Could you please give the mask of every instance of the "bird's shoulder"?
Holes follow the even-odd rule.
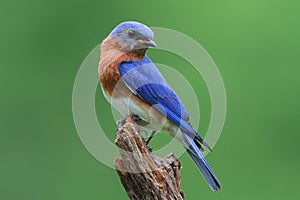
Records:
[[[138,72],[140,72],[141,68],[143,70],[149,69],[149,65],[154,65],[148,56],[144,56],[144,57],[137,59],[132,59],[129,61],[120,63],[118,70],[121,75],[122,76],[129,72],[129,71],[134,70]]]

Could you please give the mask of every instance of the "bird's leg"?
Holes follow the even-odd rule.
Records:
[[[122,118],[116,122],[116,125],[119,127],[125,124],[125,122],[126,118]]]
[[[155,134],[157,132],[153,130],[151,133],[151,135],[147,138],[146,143],[147,146]]]
[[[136,115],[132,115],[132,118],[137,125],[138,129],[138,132],[144,132],[146,135],[147,137],[148,133],[147,130],[143,128],[140,126],[139,126],[142,121],[143,121],[140,117]]]
[[[117,134],[118,130],[121,126],[125,124],[125,119],[127,118],[122,118],[116,122],[117,127],[115,131],[116,135]]]
[[[125,124],[126,120],[126,118],[129,116],[127,115],[126,117],[122,118],[116,122],[117,127],[115,131],[117,133],[119,127],[123,126]],[[142,120],[139,116],[135,115],[132,115],[132,119],[133,119],[135,123],[137,123]],[[147,133],[146,130],[145,132]],[[142,131],[144,131],[143,129]]]
[[[129,116],[127,115],[126,117],[119,119],[116,123],[117,127],[115,131],[117,133],[119,127],[123,126],[125,124],[126,120],[126,118]],[[136,122],[135,119],[134,121]]]
[[[141,133],[145,133],[146,137],[148,136],[148,131],[142,127],[140,126],[138,126],[138,132]]]
[[[153,130],[150,135],[146,140],[145,143],[149,151],[152,152],[153,149],[152,146],[148,146],[149,143],[155,134],[157,132]]]
[[[148,134],[147,130],[142,127],[142,126],[146,124],[146,122],[138,116],[136,115],[132,115],[133,120],[134,120],[137,125],[139,133],[140,132],[144,132],[146,135],[147,138]]]
[[[149,147],[148,145],[150,141],[153,137],[155,135],[156,131],[152,131],[149,137],[148,138],[148,133],[146,129],[145,129],[138,125],[147,125],[148,123],[143,120],[138,116],[136,115],[134,115],[132,116],[134,121],[137,123],[139,130],[139,132],[144,132],[146,135],[145,143],[150,152],[152,152],[152,148],[153,149],[150,145]]]

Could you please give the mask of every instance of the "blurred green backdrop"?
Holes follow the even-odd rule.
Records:
[[[77,70],[87,54],[106,37],[113,27],[122,21],[129,20],[141,21],[150,26],[165,27],[185,33],[203,45],[217,64],[223,77],[227,92],[228,104],[227,117],[223,133],[214,150],[207,158],[223,185],[223,190],[216,194],[210,191],[200,174],[186,154],[180,158],[183,166],[182,172],[182,185],[187,199],[225,199],[300,199],[300,193],[298,188],[300,175],[299,146],[300,115],[299,86],[300,29],[299,25],[300,5],[298,1],[261,0],[241,1],[237,0],[219,1],[89,1],[61,1],[15,0],[0,2],[0,92],[0,199],[36,200],[45,199],[127,199],[126,194],[121,186],[115,171],[103,165],[91,156],[81,143],[74,126],[71,105],[72,89]],[[193,72],[184,60],[165,52],[152,50],[148,52],[154,61],[172,66],[179,71],[186,67],[185,76],[189,78],[195,89],[200,89],[198,96],[201,108],[201,116],[200,131],[205,132],[209,123],[210,111],[209,97],[203,80],[193,76]],[[101,108],[103,113],[98,113],[99,121],[103,123],[110,139],[114,140],[115,123],[110,113],[110,109],[99,90],[96,95],[97,110]],[[151,142],[154,147],[162,146],[169,138],[160,135]]]

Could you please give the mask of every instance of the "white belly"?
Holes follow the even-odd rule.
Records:
[[[124,117],[130,114],[136,115],[140,117],[143,121],[147,122],[148,124],[145,128],[158,131],[162,129],[167,128],[165,127],[168,123],[166,117],[164,116],[151,106],[144,106],[142,107],[131,98],[126,97],[122,98],[112,98],[107,95],[104,92],[104,95],[114,108],[118,110]]]
[[[140,106],[134,101],[130,98],[125,97],[123,98],[111,98],[107,95],[104,92],[104,95],[114,108],[118,110],[124,117],[128,115],[129,114],[137,115],[138,116],[144,121],[148,123],[148,125],[144,126],[143,127],[150,130],[161,131],[167,133],[173,137],[180,141],[183,141],[181,132],[179,128],[172,122],[165,117],[165,116],[160,113],[154,108],[150,106],[146,108]]]

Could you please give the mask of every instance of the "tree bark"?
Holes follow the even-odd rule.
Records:
[[[176,157],[171,153],[164,158],[153,155],[145,144],[144,140],[139,133],[139,129],[130,115],[129,114],[124,121],[120,123],[117,132],[117,136],[115,143],[119,148],[122,159],[116,158],[115,157],[114,164],[122,184],[128,195],[131,200],[183,200],[184,196],[183,192],[180,188],[180,163]]]

